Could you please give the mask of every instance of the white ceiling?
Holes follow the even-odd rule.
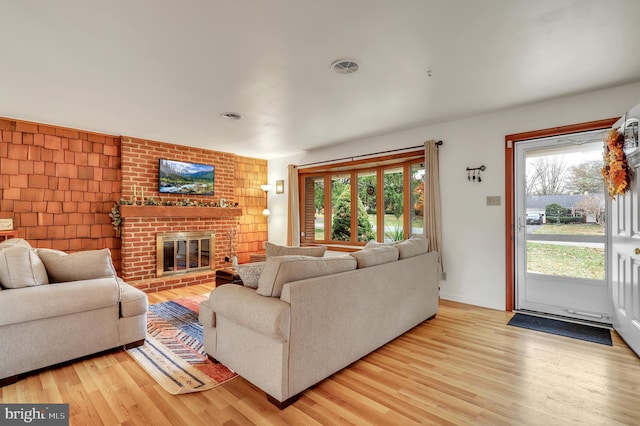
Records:
[[[122,0],[98,1],[74,0],[0,0],[0,116],[206,148],[261,158],[273,158],[357,138],[425,125],[563,96],[640,81],[640,0],[371,0]],[[359,72],[349,75],[335,74],[329,65],[339,58],[353,58],[360,64]],[[226,111],[241,113],[244,119],[229,122],[219,116]]]

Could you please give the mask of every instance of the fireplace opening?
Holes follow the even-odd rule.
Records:
[[[199,271],[215,269],[215,231],[199,231],[197,232],[187,232],[159,233],[156,238],[157,246],[157,276],[160,277],[165,275],[180,274]]]

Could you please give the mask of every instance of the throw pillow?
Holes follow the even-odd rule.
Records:
[[[312,246],[304,247],[282,246],[267,242],[265,243],[266,255],[267,257],[274,256],[299,255],[318,257],[323,257],[326,251],[327,247],[325,246]]]
[[[297,256],[284,256],[268,257],[263,270],[260,276],[257,290],[257,294],[264,296],[279,297],[281,296],[283,286],[287,283],[320,276],[333,274],[356,269],[357,263],[355,259],[350,255],[320,258],[307,256]]]
[[[407,240],[402,241],[395,244],[399,251],[399,259],[403,259],[416,256],[428,252],[429,242],[427,238],[420,236],[414,236]]]
[[[381,245],[377,247],[367,248],[360,251],[354,252],[349,255],[353,256],[357,261],[357,267],[359,269],[377,265],[392,262],[398,260],[399,254],[399,250],[395,247],[387,245]]]
[[[251,288],[257,288],[260,276],[266,262],[253,262],[255,263],[240,264],[235,267],[242,281],[244,286]]]
[[[42,260],[52,283],[85,280],[97,278],[118,277],[112,262],[110,250],[106,248],[99,250],[95,250],[83,251],[70,254],[57,250],[49,249],[37,249],[37,254]]]
[[[13,289],[48,284],[49,282],[46,269],[34,250],[21,245],[15,245],[0,250],[0,283],[2,287]]]

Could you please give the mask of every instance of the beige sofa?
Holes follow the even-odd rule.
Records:
[[[394,245],[367,247],[362,251],[336,257],[280,256],[268,257],[259,275],[257,288],[235,285],[227,285],[214,289],[207,300],[200,304],[200,320],[204,325],[204,345],[209,356],[224,364],[264,391],[271,402],[282,408],[295,401],[304,390],[345,367],[422,322],[435,316],[439,305],[438,256],[436,252],[428,252],[428,240],[417,238]]]
[[[88,251],[71,254],[49,249],[34,249],[23,239],[12,239],[0,243],[0,352],[0,387],[13,383],[25,373],[117,347],[134,346],[144,343],[146,328],[147,295],[117,278],[108,249]]]

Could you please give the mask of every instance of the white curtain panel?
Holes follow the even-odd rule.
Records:
[[[441,210],[440,182],[439,173],[439,146],[435,140],[429,140],[425,142],[425,165],[426,169],[425,178],[424,222],[424,231],[425,237],[429,238],[430,250],[438,252],[440,257],[440,265],[444,270],[442,261]]]

